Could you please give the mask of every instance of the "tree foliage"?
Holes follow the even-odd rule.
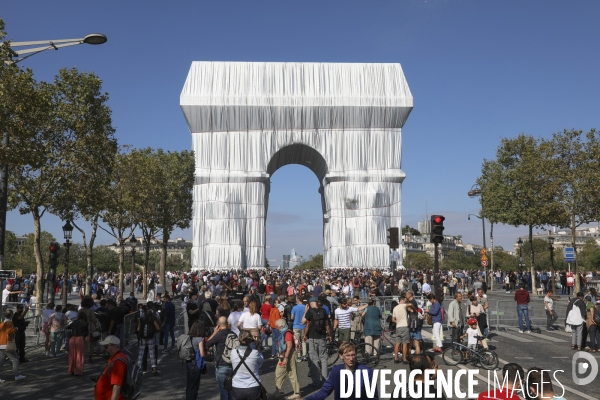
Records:
[[[417,229],[413,228],[408,225],[406,225],[406,226],[402,228],[402,235],[410,235],[421,236],[421,234]]]
[[[293,269],[308,270],[314,270],[323,269],[323,255],[321,254],[317,254],[309,260],[297,266]]]
[[[403,261],[404,267],[408,269],[417,269],[421,270],[433,268],[434,261],[432,257],[430,257],[427,253],[423,252],[418,252],[414,253],[410,252],[406,256]]]

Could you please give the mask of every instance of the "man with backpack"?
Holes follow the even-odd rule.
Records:
[[[140,317],[137,328],[140,340],[137,364],[142,369],[142,364],[146,347],[147,347],[152,365],[152,372],[154,376],[158,374],[155,352],[155,336],[157,332],[160,332],[161,328],[157,318],[156,318],[155,314],[144,305]]]
[[[215,346],[214,356],[215,362],[216,378],[219,386],[220,394],[220,400],[232,400],[232,393],[224,388],[224,384],[225,378],[231,374],[233,370],[230,357],[231,351],[239,346],[239,341],[236,334],[232,330],[228,328],[227,318],[221,316],[218,320],[216,328],[205,344],[206,348],[209,348]]]
[[[313,381],[313,386],[320,387],[321,383],[320,376],[325,382],[328,373],[327,364],[327,360],[326,337],[332,342],[332,333],[330,324],[328,322],[328,317],[327,313],[323,307],[323,301],[319,298],[310,298],[310,308],[307,312],[303,320],[306,324],[304,335],[304,340],[308,342],[311,377]],[[321,372],[319,375],[319,367]]]
[[[100,346],[105,346],[105,351],[109,358],[107,365],[98,379],[94,391],[94,400],[103,400],[122,399],[121,394],[123,387],[127,384],[128,370],[128,358],[120,349],[120,340],[117,336],[110,335],[103,341],[99,342]]]

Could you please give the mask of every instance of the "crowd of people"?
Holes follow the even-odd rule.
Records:
[[[137,311],[135,325],[138,336],[138,356],[134,363],[145,373],[159,374],[158,353],[175,353],[175,299],[180,300],[187,318],[188,333],[199,355],[213,360],[221,400],[259,400],[265,391],[260,376],[261,366],[271,358],[275,363],[275,397],[283,397],[283,385],[287,377],[293,390],[288,400],[300,399],[297,363],[308,362],[312,385],[317,392],[311,396],[311,400],[323,399],[336,390],[339,368],[369,368],[356,364],[355,334],[362,331],[362,340],[378,352],[384,316],[375,299],[382,296],[395,296],[399,301],[390,308],[389,326],[394,329],[395,345],[393,350],[394,362],[407,364],[411,368],[435,368],[434,354],[442,352],[442,324],[447,323],[454,341],[459,341],[465,336],[465,326],[470,346],[475,337],[488,337],[487,315],[489,306],[486,294],[488,289],[485,271],[447,271],[439,278],[443,289],[434,293],[432,271],[405,270],[394,273],[388,270],[339,269],[335,270],[247,271],[236,270],[220,271],[169,272],[164,286],[154,273],[145,281],[141,275],[124,277],[133,285],[128,297],[124,298],[111,274],[102,274],[92,279],[92,294],[80,293],[82,304],[62,306],[50,303],[41,311],[47,358],[69,354],[69,374],[82,375],[86,357],[103,351],[110,359],[98,381],[95,393],[97,399],[110,398],[123,378],[109,378],[128,369],[127,360],[119,349],[123,342],[123,326],[126,316]],[[35,277],[4,282],[3,295],[8,300],[21,299],[22,303],[5,313],[6,322],[0,325],[0,366],[6,360],[11,360],[16,379],[24,379],[19,373],[19,362],[26,362],[24,347],[25,316],[29,306],[38,307],[35,294],[27,288],[35,286]],[[600,326],[594,319],[594,308],[600,314],[600,299],[595,292],[577,294],[570,303],[567,312],[572,318],[574,349],[585,347],[585,339],[589,334],[592,345],[590,351],[597,351],[600,344]],[[508,291],[515,291],[521,333],[530,331],[527,307],[530,300],[527,289],[528,275],[500,272],[496,279],[509,282]],[[187,362],[186,399],[196,399],[203,374],[195,362]],[[425,320],[431,325],[434,340],[433,355],[424,353],[421,330]],[[544,287],[549,331],[556,319],[553,303],[553,288]],[[342,364],[329,370],[327,344],[335,339]],[[145,304],[138,304],[135,294],[145,287],[148,294]],[[15,351],[6,348],[11,336],[15,338]],[[82,285],[86,277],[77,275],[72,283]],[[469,306],[463,306],[463,298],[469,300]],[[417,302],[417,294],[425,301]]]

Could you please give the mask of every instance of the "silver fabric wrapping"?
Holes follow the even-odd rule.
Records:
[[[196,159],[195,176],[192,264],[195,269],[214,268],[256,268],[265,266],[266,223],[270,177],[277,169],[289,164],[300,164],[312,169],[321,183],[323,218],[323,251],[325,267],[389,267],[389,249],[387,245],[387,228],[401,226],[401,183],[405,176],[401,168],[401,129],[412,109],[413,99],[399,64],[257,63],[224,62],[193,62],[181,95],[180,103],[191,133]]]

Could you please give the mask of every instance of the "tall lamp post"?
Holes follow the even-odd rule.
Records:
[[[520,271],[522,272],[523,262],[522,254],[522,250],[523,242],[521,238],[518,239],[517,243],[519,250],[519,264],[518,266]]]
[[[551,283],[551,287],[553,291],[554,291],[556,287],[555,284],[554,261],[554,249],[553,245],[554,243],[554,239],[551,235],[548,238],[549,247],[548,248],[550,252],[551,268],[551,280],[550,278]]]
[[[136,248],[139,242],[136,238],[134,234],[133,234],[131,239],[130,240],[132,259],[131,275],[130,284],[131,292],[135,292],[134,286],[135,270],[135,260]]]
[[[482,264],[483,262],[483,256],[485,256],[485,252],[487,251],[486,241],[485,228],[485,222],[484,218],[479,215],[471,214],[468,215],[468,220],[470,220],[471,216],[478,218],[482,220],[483,243],[483,249],[485,249],[486,250],[482,252]],[[482,265],[486,274],[486,283],[488,280],[487,267]],[[487,262],[487,258],[485,261]]]
[[[5,62],[8,64],[15,64],[27,58],[44,51],[52,49],[57,50],[60,48],[82,44],[87,44],[98,45],[107,42],[107,37],[102,34],[90,34],[82,38],[76,39],[46,40],[42,41],[16,42],[9,43],[9,48],[11,60]],[[8,164],[3,164],[1,168],[0,181],[0,270],[4,270],[5,252],[6,215],[7,209]],[[9,143],[9,132],[5,130],[3,133],[2,146],[8,149]],[[27,48],[22,50],[14,49],[18,47],[25,47],[34,45],[45,45],[41,47]],[[18,57],[28,53],[28,55],[12,61],[12,57]]]
[[[65,225],[62,228],[64,234],[65,244],[64,242],[65,252],[65,266],[63,282],[62,301],[62,306],[66,307],[67,303],[68,291],[69,287],[68,283],[70,280],[68,269],[69,265],[69,249],[71,245],[73,226],[71,225],[69,220],[67,220]]]

